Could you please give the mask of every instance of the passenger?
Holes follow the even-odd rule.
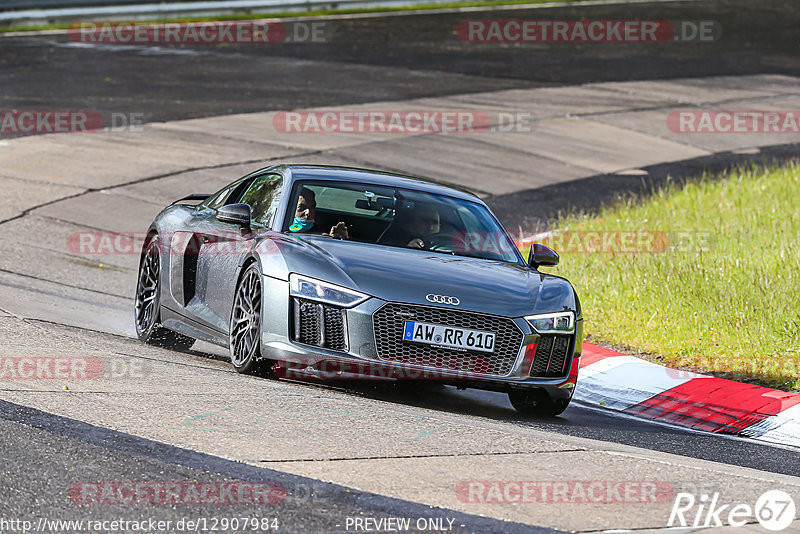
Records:
[[[315,221],[316,211],[316,206],[315,193],[307,187],[303,187],[300,192],[293,223],[289,227],[290,232],[314,233],[321,232]],[[340,221],[338,224],[332,227],[329,233],[322,233],[322,235],[344,239],[350,239],[350,235],[345,223]]]
[[[300,192],[298,199],[294,220],[292,224],[289,228],[289,232],[311,232],[316,230],[315,225],[316,206],[315,193],[310,189],[303,187]]]

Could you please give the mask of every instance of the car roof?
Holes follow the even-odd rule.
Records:
[[[469,191],[455,187],[443,185],[429,180],[390,172],[358,168],[322,165],[293,164],[289,165],[279,165],[269,168],[291,176],[291,181],[306,180],[322,180],[360,183],[393,187],[398,187],[458,198],[484,204],[479,197]]]

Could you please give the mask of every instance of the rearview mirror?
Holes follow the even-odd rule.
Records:
[[[534,243],[531,247],[529,254],[528,263],[531,268],[537,269],[541,266],[556,266],[559,262],[559,255],[552,249],[542,244]]]
[[[370,200],[362,199],[356,200],[355,207],[359,209],[379,211],[385,209],[390,209],[394,207],[395,199],[384,197],[378,197]]]
[[[251,219],[251,207],[247,204],[240,203],[238,204],[231,204],[220,207],[217,211],[216,217],[219,221],[235,224],[244,227],[249,227]]]

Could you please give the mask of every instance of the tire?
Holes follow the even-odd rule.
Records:
[[[195,339],[162,327],[160,323],[160,255],[157,234],[145,243],[145,252],[140,262],[139,272],[135,297],[134,319],[138,338],[145,343],[174,350],[184,351],[189,349],[193,344]]]
[[[530,390],[513,390],[508,393],[509,399],[513,407],[522,414],[527,415],[550,417],[554,417],[562,413],[569,405],[571,399],[553,399],[547,395],[546,391],[539,389],[534,389]]]
[[[261,321],[262,313],[262,289],[261,274],[256,263],[252,263],[244,271],[237,286],[231,316],[229,331],[229,346],[231,362],[235,370],[240,373],[268,376],[271,370],[272,361],[260,358]]]

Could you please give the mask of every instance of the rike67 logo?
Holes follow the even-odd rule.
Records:
[[[691,493],[679,492],[676,496],[667,526],[672,527],[721,527],[725,526],[742,527],[755,519],[764,528],[770,531],[780,531],[789,527],[795,518],[796,507],[794,501],[790,495],[780,490],[770,490],[761,495],[756,501],[754,505],[747,503],[730,503],[724,504],[720,499],[720,492],[712,495],[703,494],[698,498]]]

